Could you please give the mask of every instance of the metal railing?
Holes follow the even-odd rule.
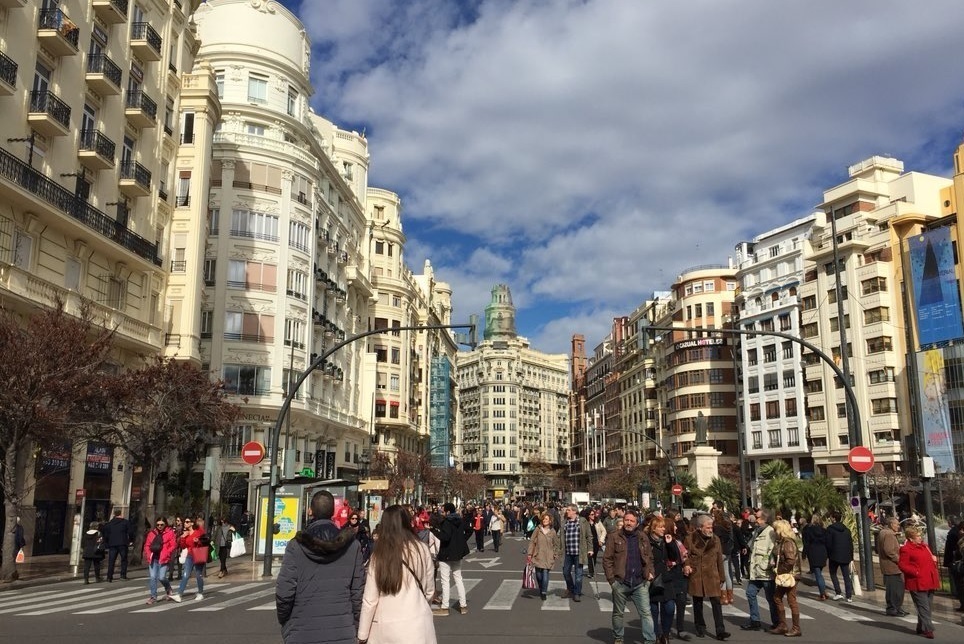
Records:
[[[146,189],[150,189],[151,176],[151,172],[140,164],[132,160],[126,160],[121,163],[120,174],[121,179],[133,180],[139,185]]]
[[[186,268],[187,264],[186,260],[172,260],[171,265],[171,273],[182,273],[186,272]]]
[[[48,8],[40,11],[39,18],[38,29],[45,29],[56,30],[62,38],[72,45],[76,49],[78,48],[79,36],[79,27],[74,23],[65,15],[61,9]]]
[[[69,128],[71,108],[54,94],[49,90],[33,90],[30,95],[30,113],[43,113],[48,115],[66,128]]]
[[[131,24],[131,40],[144,40],[157,54],[161,54],[162,37],[146,22],[137,22]]]
[[[244,238],[257,239],[272,242],[279,242],[279,236],[261,232],[254,231],[240,230],[232,228],[230,232],[231,236]]]
[[[273,336],[259,333],[252,334],[240,333],[235,333],[225,332],[223,336],[225,340],[241,341],[246,342],[271,344],[273,341]]]
[[[190,205],[190,195],[180,195],[175,197],[175,207],[185,207]]]
[[[88,57],[87,73],[96,74],[102,74],[117,87],[120,88],[122,77],[122,71],[109,57],[104,54],[93,54]]]
[[[151,120],[156,120],[157,106],[156,102],[152,99],[144,92],[140,90],[128,92],[126,106],[129,109],[138,109],[148,115]]]
[[[0,79],[12,86],[16,86],[16,75],[18,68],[18,64],[6,55],[0,52]]]
[[[157,245],[130,231],[122,224],[107,215],[89,203],[80,199],[70,190],[53,181],[5,150],[0,149],[0,176],[26,190],[51,206],[61,211],[141,257],[150,260],[157,266],[161,265]]]
[[[79,149],[96,152],[100,157],[113,161],[116,147],[114,142],[96,129],[83,129],[80,136]]]

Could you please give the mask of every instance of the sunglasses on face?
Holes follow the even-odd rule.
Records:
[[[353,521],[357,521],[358,519],[358,517],[351,517],[350,520]]]
[[[156,527],[162,528],[166,526],[166,524],[162,523],[158,523],[157,522]]]

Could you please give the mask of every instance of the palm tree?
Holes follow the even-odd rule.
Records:
[[[759,469],[760,477],[767,481],[786,476],[793,476],[794,474],[791,466],[784,461],[780,460],[771,460],[761,465]]]
[[[785,518],[789,518],[792,511],[800,508],[802,503],[802,482],[791,474],[777,477],[765,482],[762,489],[761,499],[764,506],[770,508],[779,513]]]
[[[801,483],[801,509],[809,519],[809,512],[815,512],[824,514],[832,510],[843,510],[845,505],[844,498],[829,478],[819,476]]]
[[[724,507],[732,511],[739,512],[739,490],[736,482],[727,478],[715,477],[706,489],[705,494],[715,499],[723,502]]]
[[[682,502],[683,506],[691,508],[696,507],[702,507],[704,498],[706,495],[703,490],[699,488],[697,481],[694,475],[687,471],[676,471],[676,482],[683,487]]]

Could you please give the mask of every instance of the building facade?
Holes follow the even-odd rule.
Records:
[[[460,391],[460,415],[457,440],[463,467],[466,471],[481,473],[487,478],[487,494],[496,498],[527,495],[540,498],[551,490],[555,477],[569,474],[569,363],[566,354],[547,354],[531,348],[528,340],[518,335],[515,328],[515,310],[508,285],[496,285],[492,291],[492,300],[487,307],[484,340],[472,351],[458,353],[456,360],[457,380]]]

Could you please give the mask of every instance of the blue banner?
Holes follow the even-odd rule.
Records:
[[[949,227],[940,227],[908,239],[919,347],[924,348],[964,337],[960,299],[955,274],[954,256]]]
[[[451,386],[450,382],[451,364],[446,356],[437,356],[432,359],[429,388],[429,405],[430,459],[432,467],[448,467],[451,447],[450,442],[451,407]]]

